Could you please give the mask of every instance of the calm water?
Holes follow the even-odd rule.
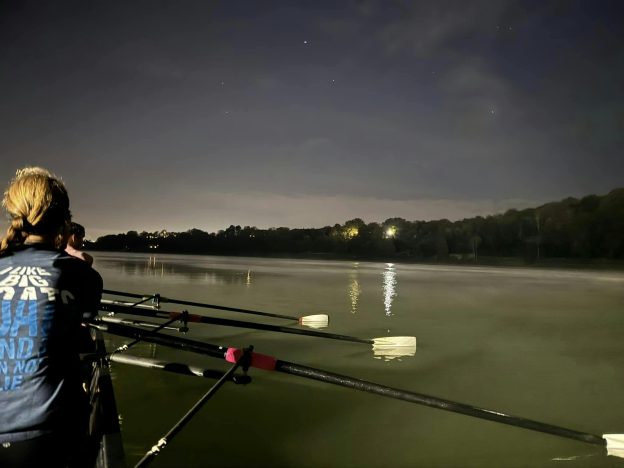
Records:
[[[419,341],[416,356],[390,360],[375,358],[369,346],[307,337],[194,324],[189,336],[218,344],[242,347],[253,343],[255,350],[285,360],[591,433],[624,432],[624,318],[624,273],[612,272],[587,272],[502,268],[426,266],[378,263],[191,256],[95,253],[95,266],[104,278],[105,288],[142,293],[158,293],[170,297],[293,315],[327,313],[332,317],[327,331],[367,338],[414,334]],[[154,466],[424,467],[623,467],[624,460],[606,456],[600,447],[324,384],[293,376],[254,369],[250,373],[254,380],[247,386],[225,385],[154,462]],[[214,382],[209,380],[117,365],[112,368],[129,464],[133,464],[164,434]],[[222,361],[140,343],[131,353],[181,361],[214,369],[227,369]],[[252,316],[213,312],[217,316],[249,320],[263,320]]]

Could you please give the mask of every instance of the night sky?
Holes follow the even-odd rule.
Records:
[[[370,222],[398,216],[411,220],[452,219],[499,213],[511,207],[530,207],[571,196],[606,193],[624,185],[624,1],[387,1],[108,1],[0,1],[0,181],[4,186],[19,166],[40,164],[61,176],[68,186],[75,220],[87,226],[87,238],[130,230],[220,230],[232,224],[266,227],[323,227],[358,217]]]

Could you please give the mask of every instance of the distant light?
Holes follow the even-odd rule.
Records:
[[[345,238],[350,239],[355,237],[358,236],[359,232],[358,228],[354,227],[351,227],[347,229],[346,230],[343,235],[344,235]]]
[[[394,238],[396,234],[397,230],[398,229],[394,226],[390,226],[386,231],[386,237],[389,238]]]
[[[303,44],[308,44],[308,42],[309,41],[305,40],[304,39]]]

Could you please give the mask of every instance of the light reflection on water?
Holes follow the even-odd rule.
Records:
[[[361,289],[358,280],[358,269],[359,263],[355,262],[353,266],[354,268],[350,275],[350,282],[348,292],[350,303],[350,311],[352,314],[356,314],[358,305],[359,298],[361,293]]]
[[[135,256],[122,261],[106,257],[99,259],[96,268],[113,269],[118,278],[127,278],[131,277],[137,280],[148,278],[160,278],[165,281],[202,283],[206,285],[217,286],[229,284],[244,284],[248,286],[252,285],[253,273],[251,269],[240,270],[205,268],[200,266],[184,265],[168,259],[152,256],[140,258]]]
[[[384,308],[386,316],[392,316],[392,303],[394,299],[397,295],[397,274],[394,267],[394,263],[386,263],[386,269],[382,272],[383,280],[383,296]]]
[[[146,275],[151,276],[158,276],[165,277],[164,262],[157,262],[157,258],[155,256],[151,256],[147,259],[144,271]]]

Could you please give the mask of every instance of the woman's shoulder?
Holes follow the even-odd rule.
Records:
[[[91,277],[100,277],[99,273],[86,261],[80,258],[70,255],[64,251],[59,253],[58,257],[54,263],[54,266],[58,268],[62,271],[73,271]]]

